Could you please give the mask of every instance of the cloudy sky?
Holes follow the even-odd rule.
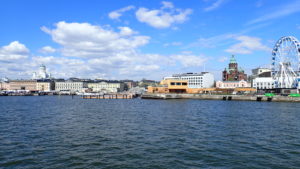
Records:
[[[80,77],[114,79],[130,79],[139,80],[143,78],[158,80],[164,77],[177,73],[209,71],[215,74],[215,79],[220,79],[222,70],[227,66],[230,57],[233,53],[241,66],[248,72],[253,68],[270,65],[271,59],[271,51],[275,43],[280,37],[292,35],[300,40],[300,0],[176,0],[168,1],[146,0],[43,0],[0,0],[0,77],[7,77],[12,79],[21,78],[30,78],[33,72],[37,70],[40,64],[45,64],[50,72],[57,78]]]

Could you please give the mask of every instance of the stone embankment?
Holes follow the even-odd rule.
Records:
[[[244,95],[214,95],[194,94],[173,94],[167,93],[169,94],[146,93],[141,96],[142,99],[191,99],[210,100],[223,100],[250,101],[262,101],[285,102],[300,102],[300,97],[276,96],[272,96],[270,97],[262,95],[250,95],[252,96]]]

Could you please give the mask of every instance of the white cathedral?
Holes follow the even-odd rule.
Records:
[[[44,65],[40,65],[39,70],[38,72],[34,72],[32,78],[33,79],[37,80],[38,79],[49,79],[51,78],[51,74],[46,72],[46,66]]]

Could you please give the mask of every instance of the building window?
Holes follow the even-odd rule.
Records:
[[[175,85],[175,82],[171,82],[171,85]]]

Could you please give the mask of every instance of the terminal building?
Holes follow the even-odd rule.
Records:
[[[171,77],[166,77],[158,84],[160,85],[153,86],[149,86],[147,92],[150,93],[203,93],[207,91],[213,90],[214,84],[214,78],[213,74],[207,72],[204,72],[200,73],[193,73],[175,74]]]
[[[188,82],[188,88],[209,88],[214,87],[214,81],[215,83],[214,75],[212,73],[206,72],[203,72],[199,73],[193,73],[175,74],[174,73],[173,78],[183,80],[187,80]]]

